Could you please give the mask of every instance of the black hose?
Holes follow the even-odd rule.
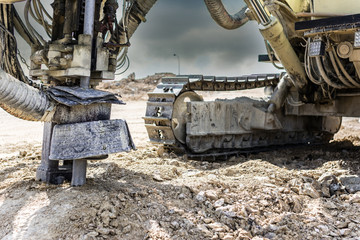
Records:
[[[204,0],[208,10],[213,18],[217,24],[226,29],[231,30],[236,29],[240,27],[246,23],[249,19],[248,18],[245,14],[247,7],[242,8],[239,12],[233,15],[229,14],[225,8],[221,0]]]

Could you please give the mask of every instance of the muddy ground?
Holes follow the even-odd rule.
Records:
[[[163,153],[147,141],[146,131],[141,118],[145,111],[144,95],[140,93],[136,102],[132,97],[126,106],[116,106],[113,110],[113,118],[125,118],[128,122],[134,140],[138,150],[127,153],[114,154],[104,161],[89,161],[87,184],[81,187],[71,187],[68,182],[55,186],[35,181],[35,172],[40,162],[42,129],[42,123],[30,123],[14,118],[0,109],[0,239],[168,239],[360,239],[360,192],[351,192],[336,181],[346,176],[355,175],[354,180],[360,173],[360,137],[360,124],[357,119],[345,119],[342,128],[330,144],[319,146],[301,146],[238,157],[234,157],[227,161],[217,161],[211,162],[190,160],[185,156]]]

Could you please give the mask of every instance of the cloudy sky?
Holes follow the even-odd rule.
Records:
[[[131,40],[131,46],[129,50],[129,56],[131,64],[129,70],[122,75],[116,77],[120,79],[135,71],[137,77],[142,77],[159,72],[178,72],[178,59],[172,55],[175,53],[180,56],[181,68],[181,74],[195,74],[231,76],[254,73],[274,72],[278,71],[271,64],[263,63],[257,63],[257,56],[266,52],[264,46],[263,38],[257,29],[257,24],[254,22],[249,22],[244,26],[236,30],[227,30],[223,29],[214,22],[208,12],[203,0],[158,0],[147,16],[147,22],[141,24]],[[230,13],[238,12],[245,4],[241,0],[223,0]],[[23,3],[16,5],[20,13]]]
[[[157,72],[164,72],[168,71],[177,73],[177,58],[173,56],[174,52],[180,56],[181,68],[181,74],[198,74],[232,76],[253,73],[257,73],[272,72],[276,71],[271,64],[261,63],[257,63],[257,56],[266,52],[264,46],[263,39],[257,28],[257,24],[253,22],[249,22],[241,28],[236,30],[227,30],[223,29],[214,22],[208,12],[203,0],[158,0],[147,16],[147,22],[142,24],[135,33],[131,41],[132,45],[129,50],[129,54],[131,66],[127,73],[134,72],[139,77]],[[231,13],[237,12],[245,4],[239,0],[224,0],[224,2]]]

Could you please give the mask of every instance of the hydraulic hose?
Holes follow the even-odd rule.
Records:
[[[246,23],[249,19],[248,18],[245,14],[247,7],[242,8],[239,12],[233,15],[229,14],[225,8],[221,0],[204,0],[205,4],[206,4],[207,8],[215,22],[222,27],[229,30],[236,29],[240,27]]]
[[[25,120],[34,121],[49,121],[54,113],[54,107],[53,105],[45,94],[39,90],[32,87],[22,82],[8,74],[4,71],[0,69],[0,105],[3,109],[9,113],[14,116]]]

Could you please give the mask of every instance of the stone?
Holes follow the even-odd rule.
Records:
[[[203,221],[204,223],[208,224],[213,222],[213,219],[209,218],[204,218]]]
[[[339,177],[339,180],[344,187],[345,185],[345,187],[350,193],[354,193],[360,191],[360,177],[357,175],[343,175]]]
[[[302,211],[303,207],[302,200],[301,202],[300,196],[294,196],[292,197],[293,203],[293,211],[296,213],[300,213]]]
[[[299,191],[299,194],[304,195],[310,196],[311,198],[315,198],[315,199],[320,197],[320,195],[312,185],[311,183],[304,183],[301,187]]]
[[[156,182],[161,182],[165,180],[158,174],[153,174],[152,178],[153,176],[153,180],[158,181]]]
[[[19,151],[19,156],[21,157],[25,157],[27,154],[27,152],[25,151]]]
[[[268,239],[275,239],[277,235],[275,233],[271,232],[267,233],[266,233],[264,237]]]
[[[331,201],[326,201],[328,202],[324,202],[323,205],[325,208],[333,210],[331,209],[337,209],[338,208],[336,204]]]
[[[186,196],[182,193],[180,194],[179,194],[178,198],[181,199],[185,199]]]
[[[128,225],[124,227],[122,231],[124,234],[130,233],[132,229],[131,225]]]
[[[94,232],[90,232],[84,236],[84,240],[95,240],[96,238],[99,234],[98,232],[92,231]]]
[[[248,240],[253,239],[253,236],[247,231],[243,229],[238,229],[240,230],[237,230],[235,234],[236,238],[237,239]]]
[[[214,207],[217,208],[223,206],[225,201],[224,200],[223,198],[222,198],[218,200],[214,203]]]
[[[349,221],[348,220],[344,221],[345,220],[341,221],[336,221],[336,223],[335,223],[337,228],[340,229],[347,228],[349,225]]]
[[[345,229],[340,229],[339,232],[341,236],[347,236],[351,233],[351,229],[347,228],[343,228]]]
[[[200,191],[195,197],[195,199],[199,202],[204,202],[206,200],[205,196],[205,192],[204,191]]]
[[[212,237],[213,235],[208,229],[205,225],[201,224],[199,224],[198,226],[197,224],[197,229],[199,229],[202,233],[204,236],[205,237]]]
[[[231,211],[223,211],[222,213],[226,216],[230,218],[234,218],[238,216],[237,215],[235,212]]]
[[[227,234],[221,239],[224,240],[234,240],[235,239],[233,235],[231,234]]]
[[[324,225],[318,225],[317,228],[322,231],[322,232],[327,233],[329,230],[328,226]]]
[[[273,232],[275,232],[280,228],[278,226],[271,224],[269,226],[269,230]]]
[[[177,221],[173,221],[172,220],[171,225],[173,229],[178,229],[180,225]]]
[[[224,232],[225,230],[222,224],[218,222],[213,223],[207,224],[207,226],[216,232]]]
[[[105,212],[101,213],[101,218],[104,225],[104,226],[108,226],[110,222],[110,212],[108,211],[103,211]]]
[[[99,228],[98,227],[96,231],[101,234],[104,235],[108,235],[110,233],[110,229],[102,227]]]
[[[115,219],[115,220],[110,221],[110,226],[117,228],[119,226],[119,222]]]
[[[354,194],[354,195],[350,197],[349,201],[351,202],[349,203],[360,203],[360,194]]]
[[[218,199],[218,195],[217,195],[216,191],[212,190],[209,190],[205,192],[205,196],[209,199],[212,200],[216,200]]]
[[[289,188],[296,193],[299,193],[302,183],[302,180],[300,179],[294,179],[290,180],[288,184],[289,184]]]
[[[170,160],[169,163],[169,165],[175,166],[179,167],[180,165],[180,163],[176,160]]]
[[[340,186],[336,186],[339,185],[337,178],[333,175],[329,173],[324,173],[318,180],[319,184],[320,182],[321,187],[321,191],[323,196],[326,197],[330,197],[335,194],[335,193],[339,188],[340,190]]]

